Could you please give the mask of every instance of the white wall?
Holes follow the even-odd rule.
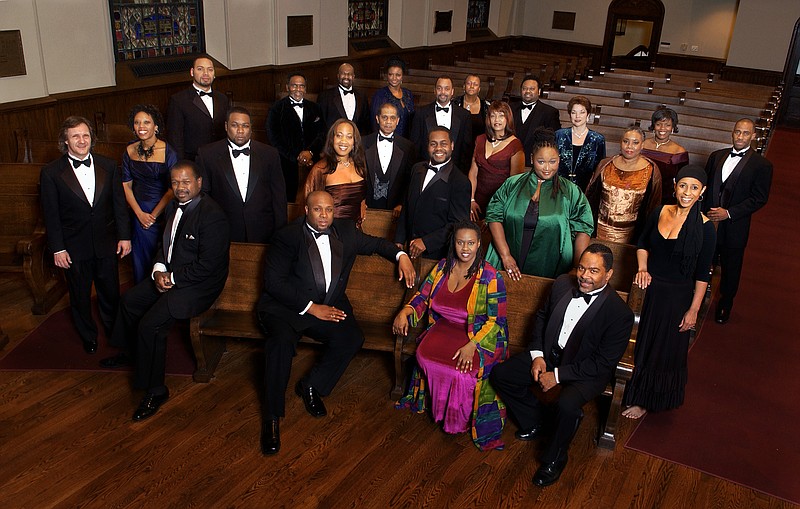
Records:
[[[20,76],[0,78],[0,103],[22,100],[46,96],[47,90],[44,73],[35,7],[33,0],[9,0],[0,2],[0,30],[20,30],[21,34],[26,71],[26,75]]]
[[[800,3],[796,0],[740,0],[739,11],[734,30],[727,62],[729,66],[778,71],[783,71],[795,24],[800,16]]]
[[[532,1],[519,0],[524,2],[524,21],[521,35],[553,40],[565,41],[602,46],[608,9],[611,0],[540,0]],[[574,31],[552,29],[552,20],[554,11],[576,12]]]

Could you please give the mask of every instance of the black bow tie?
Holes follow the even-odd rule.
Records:
[[[449,107],[441,107],[437,105],[436,108],[436,112],[444,111],[444,112],[448,113],[450,108]]]
[[[243,154],[247,156],[250,156],[250,147],[246,147],[242,149],[236,149],[232,148],[232,154],[234,158],[238,158],[239,154]]]
[[[739,153],[732,151],[729,153],[730,157],[742,157],[745,155],[746,151]]]
[[[438,173],[438,172],[440,168],[429,164],[427,167],[427,169],[434,172],[434,173]]]
[[[532,110],[533,107],[535,103],[530,103],[532,104],[523,104],[521,105],[521,109],[525,109]]]
[[[389,137],[385,137],[379,134],[378,137],[378,141],[387,141],[391,143],[393,142],[393,136]]]
[[[184,212],[185,212],[186,209],[191,202],[192,201],[181,204],[179,203],[177,204],[177,208]]]
[[[592,295],[588,293],[584,293],[577,289],[573,289],[573,298],[579,298],[583,297],[586,303],[589,304],[593,295]]]
[[[85,165],[88,169],[90,167],[91,163],[91,157],[87,157],[86,159],[82,160],[80,160],[70,157],[74,169],[78,169],[81,165]]]
[[[291,105],[294,107],[296,107],[303,108],[304,106],[302,100],[301,102],[291,101]]]
[[[213,94],[210,92],[206,92],[201,90],[197,90],[198,94],[200,97],[206,96],[210,96]]]
[[[354,94],[354,92],[352,89],[348,90],[342,87],[340,87],[341,92],[345,95],[352,94]]]

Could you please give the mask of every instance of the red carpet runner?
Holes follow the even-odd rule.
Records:
[[[798,337],[798,318],[800,295],[797,290],[800,273],[800,208],[800,173],[797,169],[800,132],[777,129],[766,156],[775,166],[769,203],[754,215],[741,284],[729,322],[723,326],[715,324],[710,314],[689,354],[689,381],[684,405],[676,411],[647,415],[628,441],[627,447],[708,473],[800,505],[800,439],[797,430],[800,423],[800,341]]]

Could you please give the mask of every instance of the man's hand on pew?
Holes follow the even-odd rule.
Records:
[[[415,285],[416,279],[416,273],[413,264],[408,255],[402,254],[398,261],[398,268],[399,280],[405,280],[406,288],[411,288]]]

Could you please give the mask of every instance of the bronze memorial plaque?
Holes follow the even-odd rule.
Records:
[[[313,44],[313,15],[303,15],[301,16],[287,16],[287,47],[309,46]]]
[[[20,30],[2,30],[0,33],[0,77],[7,77],[25,75],[26,71]]]

